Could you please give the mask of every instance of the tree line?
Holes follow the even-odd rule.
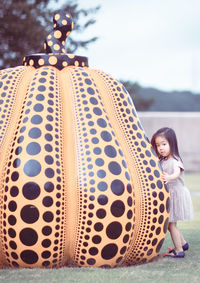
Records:
[[[66,4],[60,5],[60,0],[0,0],[0,68],[14,67],[22,64],[22,60],[24,56],[35,53],[43,53],[43,44],[46,37],[53,28],[53,14],[60,10],[70,11],[71,14],[74,21],[74,31],[72,32],[67,40],[67,48],[68,53],[73,53],[80,47],[87,48],[90,44],[98,39],[97,37],[93,37],[86,40],[75,40],[72,34],[84,33],[90,25],[96,24],[95,15],[101,6],[91,7],[88,9],[83,9],[77,0],[69,0],[64,3]],[[200,111],[200,95],[195,95],[190,92],[165,92],[151,88],[145,88],[134,82],[128,81],[121,81],[128,91],[138,111]]]
[[[145,88],[136,83],[129,81],[120,81],[125,87],[129,93],[133,101],[135,106],[138,111],[178,111],[176,112],[183,111],[192,111],[200,112],[200,94],[195,94],[189,91],[174,91],[168,92],[148,87]]]
[[[13,67],[19,65],[21,65],[23,57],[30,54],[43,52],[43,44],[46,37],[53,28],[53,14],[60,10],[69,11],[74,21],[74,30],[67,42],[68,53],[74,53],[78,47],[86,48],[91,43],[97,40],[97,37],[93,37],[86,40],[75,40],[72,34],[82,33],[91,25],[93,25],[96,21],[93,16],[100,8],[100,6],[92,7],[88,9],[83,9],[76,0],[72,0],[66,1],[66,3],[62,5],[59,4],[59,0],[0,0],[0,68]]]

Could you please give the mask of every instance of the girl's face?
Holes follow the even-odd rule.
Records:
[[[170,148],[169,143],[166,138],[162,136],[158,136],[157,138],[156,136],[155,142],[158,153],[163,157],[165,157],[169,158],[170,156]]]

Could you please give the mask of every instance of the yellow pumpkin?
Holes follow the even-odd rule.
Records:
[[[73,24],[69,13],[61,12],[54,16],[54,30],[47,38],[45,44],[46,54],[37,54],[25,57],[22,66],[6,69],[0,71],[0,192],[0,262],[2,266],[19,267],[59,267],[71,264],[78,266],[102,266],[113,267],[148,262],[157,256],[164,240],[167,229],[169,213],[169,194],[162,181],[160,164],[144,132],[131,99],[123,85],[104,72],[88,68],[87,58],[64,53],[65,39],[71,31]]]

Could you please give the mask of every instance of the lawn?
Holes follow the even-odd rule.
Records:
[[[185,177],[186,184],[191,192],[194,207],[195,217],[194,221],[180,223],[179,227],[187,241],[190,243],[190,248],[184,259],[176,259],[160,257],[158,261],[142,265],[128,267],[124,267],[112,269],[92,268],[72,268],[66,267],[58,269],[4,269],[0,270],[0,283],[22,283],[20,282],[28,283],[54,283],[68,282],[85,283],[116,283],[120,282],[133,283],[144,282],[142,283],[155,282],[167,282],[171,283],[175,282],[179,283],[192,282],[200,282],[200,242],[199,238],[200,232],[200,174],[187,174]],[[169,234],[168,234],[160,252],[162,253],[166,252],[168,247],[172,246]]]

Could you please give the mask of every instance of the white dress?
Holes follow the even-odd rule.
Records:
[[[187,187],[185,187],[184,182],[184,169],[183,164],[180,159],[176,160],[176,159],[172,157],[164,161],[162,159],[161,164],[163,171],[171,175],[174,171],[174,168],[178,166],[181,170],[180,176],[176,179],[167,183],[170,195],[170,215],[169,222],[176,222],[180,220],[192,220],[194,217],[193,211],[193,207],[190,193]]]

